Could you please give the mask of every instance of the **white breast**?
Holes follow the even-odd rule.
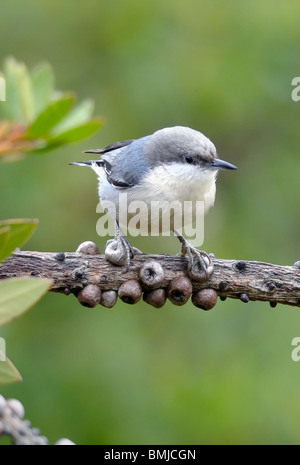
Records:
[[[127,224],[122,224],[122,214],[118,214],[119,203],[120,195],[127,194],[127,206],[132,202],[138,201],[145,204],[146,208],[139,209],[139,214],[140,220],[139,225],[144,224],[148,224],[148,233],[151,227],[160,232],[173,229],[174,214],[179,211],[183,215],[182,220],[183,224],[189,224],[194,223],[196,215],[196,201],[204,203],[202,211],[206,213],[209,208],[214,204],[216,188],[215,184],[216,176],[216,171],[202,170],[200,168],[190,165],[183,165],[178,163],[174,163],[164,166],[159,166],[151,171],[143,180],[142,184],[128,189],[116,189],[109,185],[106,179],[101,178],[100,172],[99,196],[101,200],[110,200],[115,204],[121,228],[127,226],[131,219],[135,217],[135,208],[127,216]],[[170,228],[162,228],[161,221],[161,214],[151,217],[151,208],[154,212],[153,206],[153,202],[166,202],[161,211],[169,212],[167,203],[175,205],[175,210],[171,209],[170,218]],[[123,208],[124,210],[124,202],[121,202]]]
[[[139,196],[146,201],[157,200],[166,200],[170,202],[174,200],[185,201],[204,201],[205,205],[205,212],[214,204],[216,188],[215,186],[216,174],[216,170],[203,170],[192,165],[183,165],[178,163],[174,163],[163,166],[159,166],[151,171],[144,179],[142,187],[135,187],[133,192],[135,196]]]

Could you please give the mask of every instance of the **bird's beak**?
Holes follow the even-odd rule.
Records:
[[[216,158],[214,158],[211,162],[207,163],[206,167],[207,169],[224,170],[236,170],[237,168],[236,166],[226,161]]]

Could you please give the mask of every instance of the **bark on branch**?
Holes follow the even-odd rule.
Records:
[[[79,295],[81,291],[89,285],[102,291],[115,291],[120,293],[120,288],[127,282],[137,282],[143,292],[152,292],[156,289],[170,290],[170,283],[179,277],[187,277],[187,259],[183,257],[166,255],[152,255],[138,254],[132,260],[128,272],[124,273],[124,268],[110,264],[102,254],[91,255],[79,253],[54,253],[30,251],[23,251],[15,253],[0,265],[0,280],[15,277],[37,277],[50,278],[53,282],[50,291]],[[300,272],[299,261],[293,266],[283,266],[255,261],[227,260],[213,258],[214,271],[211,277],[206,281],[200,283],[190,278],[191,288],[189,294],[205,289],[213,289],[221,299],[230,298],[240,299],[245,302],[249,300],[269,301],[273,307],[278,303],[300,307]],[[153,260],[164,273],[158,278],[153,279],[156,272],[153,268]],[[152,268],[145,271],[145,264],[150,262],[152,263]],[[128,300],[129,304],[135,302]],[[179,305],[185,302],[179,301]]]

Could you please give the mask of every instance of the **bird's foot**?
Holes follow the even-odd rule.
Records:
[[[210,256],[204,251],[194,248],[178,231],[174,231],[182,245],[181,250],[181,256],[186,256],[188,259],[188,273],[191,278],[197,281],[205,281],[209,279],[213,272],[213,263]]]
[[[121,235],[117,235],[114,239],[108,240],[106,244],[104,253],[107,260],[111,263],[118,266],[125,266],[124,272],[128,271],[130,265],[130,261],[135,254],[142,253],[138,248],[132,247],[129,241],[126,236]]]

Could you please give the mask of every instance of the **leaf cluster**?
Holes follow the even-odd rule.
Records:
[[[103,122],[100,118],[93,118],[94,104],[92,100],[87,99],[76,105],[76,97],[74,93],[56,91],[54,85],[54,75],[51,66],[47,63],[41,63],[31,71],[23,64],[10,57],[4,62],[4,71],[0,75],[0,82],[2,86],[1,99],[0,110],[0,161],[14,161],[23,157],[25,153],[33,152],[40,153],[80,140],[91,135],[99,129]],[[51,280],[31,277],[26,278],[12,278],[0,282],[0,326],[4,325],[25,312],[47,292],[51,284]],[[38,219],[10,219],[0,221],[0,262],[5,260],[10,254],[25,243],[31,236],[38,224]],[[5,354],[5,340],[0,337],[0,381],[0,385],[21,380],[21,375]]]
[[[51,280],[36,278],[12,278],[0,282],[0,326],[4,325],[22,314],[40,299],[47,291],[51,283]],[[12,219],[0,221],[0,262],[9,256],[13,250],[21,246],[27,241],[34,231],[39,221],[32,219]],[[22,379],[20,374],[12,363],[0,349],[0,384],[4,384],[19,381]]]
[[[0,103],[0,159],[7,161],[14,161],[24,156],[25,153],[32,152],[41,153],[71,143],[76,142],[94,134],[103,125],[103,119],[93,117],[94,103],[90,98],[76,104],[76,95],[72,92],[63,92],[55,90],[55,83],[53,70],[49,64],[45,62],[36,66],[33,70],[29,71],[25,64],[17,61],[12,56],[5,60],[3,73],[0,72],[1,82],[5,84],[5,101]]]

